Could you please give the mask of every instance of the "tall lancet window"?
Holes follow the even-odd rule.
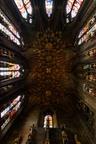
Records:
[[[0,81],[4,81],[12,79],[18,78],[23,76],[23,69],[21,65],[13,63],[2,61],[0,61]]]
[[[30,0],[14,0],[23,18],[30,23],[32,23],[32,6]]]
[[[51,115],[46,115],[44,118],[44,128],[52,128],[53,126],[53,119]]]
[[[84,0],[68,0],[66,8],[66,11],[67,15],[71,15],[71,18],[77,17],[76,16]],[[67,20],[67,22],[68,22],[68,21]]]
[[[45,0],[45,4],[46,12],[49,18],[51,16],[53,7],[53,0]]]
[[[18,45],[21,45],[23,41],[22,41],[19,33],[9,19],[0,8],[0,32],[6,37]]]

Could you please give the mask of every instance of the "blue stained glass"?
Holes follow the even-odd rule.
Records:
[[[53,0],[45,0],[45,4],[46,12],[49,18],[51,16],[53,7]]]

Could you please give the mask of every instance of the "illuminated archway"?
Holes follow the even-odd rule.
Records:
[[[46,115],[44,118],[44,128],[52,128],[53,126],[53,117],[50,115]]]

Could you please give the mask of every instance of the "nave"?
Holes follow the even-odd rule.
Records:
[[[56,116],[52,116],[52,118],[53,120],[51,124],[50,120],[45,122],[47,123],[45,125],[43,119],[42,122],[38,121],[42,119],[41,113],[39,108],[32,109],[34,110],[30,109],[28,113],[24,112],[26,111],[22,112],[22,116],[20,115],[18,119],[15,122],[15,123],[7,133],[2,141],[2,144],[40,144],[80,144],[90,144],[90,138],[88,138],[88,133],[86,134],[84,134],[84,130],[83,130],[83,133],[79,133],[82,132],[82,129],[79,128],[82,127],[78,116],[72,118],[72,116],[68,117],[66,115],[61,118],[63,118],[62,121],[61,126],[60,124],[57,120],[57,117],[55,113],[54,115]],[[51,115],[46,115],[50,117]],[[58,117],[60,116],[57,113]],[[79,121],[78,122],[78,123],[75,122]],[[30,131],[31,128],[31,133]],[[44,116],[43,117],[44,119]]]
[[[23,144],[30,143],[37,144],[41,143],[46,144],[59,144],[65,143],[72,144],[76,143],[83,144],[96,144],[96,0],[0,0],[0,143],[7,144],[21,143]]]

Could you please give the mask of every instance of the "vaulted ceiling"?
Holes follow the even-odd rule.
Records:
[[[73,94],[75,90],[74,77],[72,73],[72,66],[74,63],[74,57],[76,56],[74,52],[72,50],[72,44],[70,44],[70,42],[68,38],[64,38],[62,32],[55,32],[48,30],[44,32],[46,33],[38,32],[34,41],[29,49],[26,54],[25,54],[29,62],[29,69],[30,67],[29,75],[27,81],[28,79],[29,90],[28,90],[33,99],[31,100],[33,101],[35,97],[36,102],[38,101],[39,104],[43,103],[44,104],[57,104],[64,103],[64,99],[69,99],[70,95],[72,97]]]
[[[32,23],[28,23],[21,15],[13,0],[10,3],[10,0],[5,0],[1,3],[5,3],[8,9],[9,9],[10,15],[14,17],[13,22],[18,28],[18,25],[21,30],[21,33],[23,37],[25,42],[25,46],[23,50],[23,55],[27,58],[29,65],[29,74],[26,81],[26,88],[27,94],[30,98],[31,104],[52,105],[59,105],[64,106],[65,104],[66,110],[72,103],[74,104],[75,99],[78,94],[76,90],[75,76],[74,76],[73,72],[73,68],[75,61],[76,57],[76,53],[74,50],[74,40],[77,33],[79,29],[79,25],[78,21],[81,20],[82,13],[86,10],[85,5],[87,9],[87,7],[90,3],[93,0],[89,0],[89,2],[85,0],[84,1],[81,6],[75,18],[72,18],[71,12],[68,14],[66,14],[66,6],[68,1],[66,0],[53,0],[53,7],[52,14],[49,18],[46,13],[45,4],[45,0],[31,0],[32,8],[32,15],[29,16],[32,18]],[[68,19],[69,21],[66,20]]]

